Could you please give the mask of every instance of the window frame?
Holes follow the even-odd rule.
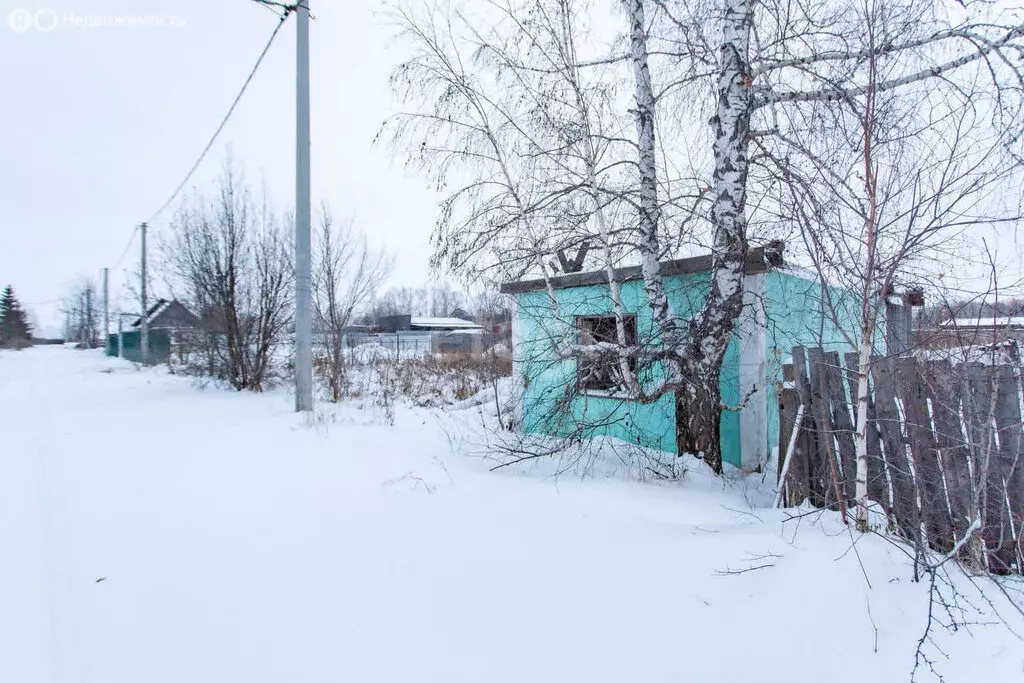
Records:
[[[588,385],[584,380],[583,370],[596,362],[577,356],[575,372],[575,384],[578,391],[586,395],[609,398],[621,398],[627,388],[621,384],[610,383],[602,386]],[[589,321],[604,320],[612,321],[612,335],[616,334],[614,328],[616,315],[612,313],[604,314],[582,315],[575,316],[575,325],[578,344],[583,345],[582,335],[585,330],[594,342],[604,340],[595,338],[591,329],[584,329]],[[625,313],[621,316],[626,327],[627,344],[634,346],[638,344],[639,338],[636,313]],[[633,373],[637,373],[637,361],[636,356],[629,358],[630,369]],[[613,337],[612,343],[618,343]],[[593,383],[593,376],[589,379]]]

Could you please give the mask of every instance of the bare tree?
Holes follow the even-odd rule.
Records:
[[[1019,123],[1016,112],[1004,108],[1020,94],[1005,91],[994,69],[988,82],[973,74],[951,74],[989,56],[986,48],[925,72],[910,70],[903,56],[889,51],[898,36],[919,32],[921,6],[911,2],[871,2],[851,7],[844,18],[864,43],[860,54],[831,53],[829,62],[846,61],[863,72],[860,86],[834,89],[835,101],[822,96],[775,111],[777,128],[773,139],[757,139],[758,163],[777,178],[765,189],[775,212],[801,229],[805,251],[822,280],[856,296],[831,295],[832,289],[821,289],[834,318],[851,319],[850,308],[859,308],[860,328],[847,339],[859,354],[857,399],[857,522],[863,531],[868,525],[868,486],[867,421],[870,363],[886,301],[898,286],[920,286],[953,263],[965,264],[965,233],[980,227],[1017,223],[1021,215],[1019,202],[999,201],[1006,184],[1019,179],[1018,167],[1011,153]],[[924,81],[948,73],[937,85]]]
[[[371,251],[364,237],[350,221],[336,227],[328,208],[324,205],[321,212],[321,222],[313,273],[313,297],[315,318],[324,349],[323,373],[333,402],[339,401],[342,395],[345,377],[344,337],[356,311],[368,303],[390,271],[391,263],[384,253]]]
[[[288,223],[268,211],[265,202],[261,210],[257,210],[244,180],[229,162],[218,183],[216,196],[211,199],[198,194],[181,207],[171,225],[171,238],[164,247],[166,259],[182,296],[201,314],[208,337],[206,351],[208,368],[235,388],[261,391],[272,376],[277,364],[274,353],[285,341],[292,319],[293,265],[291,251],[285,239]]]
[[[96,348],[100,338],[100,322],[102,317],[99,311],[100,301],[97,285],[93,280],[83,277],[73,286],[64,303],[65,323],[64,336],[67,341],[74,341],[82,348]]]

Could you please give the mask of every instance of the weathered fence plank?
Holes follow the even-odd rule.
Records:
[[[875,402],[888,479],[892,486],[892,509],[898,525],[907,537],[916,540],[920,538],[920,520],[913,481],[907,457],[907,449],[902,435],[899,411],[896,402],[896,374],[893,359],[874,357],[871,364],[875,390]]]
[[[927,400],[927,390],[920,372],[917,359],[910,357],[902,357],[896,360],[899,373],[906,432],[910,445],[914,479],[920,498],[921,512],[929,543],[938,550],[947,551],[953,548],[954,541],[937,453]]]
[[[1001,486],[1004,491],[1004,528],[999,556],[1001,561],[1007,568],[1018,565],[1019,542],[1021,510],[1024,503],[1024,489],[1020,463],[1021,445],[1021,415],[1017,379],[1011,365],[1002,365],[997,368],[996,395],[994,416],[998,443],[999,470],[1002,474]]]
[[[960,418],[963,376],[954,370],[950,362],[946,360],[926,363],[924,372],[927,394],[930,401],[936,443],[943,472],[944,483],[949,505],[952,530],[956,539],[963,538],[974,519],[972,499],[973,486],[968,462],[969,454]]]
[[[867,413],[868,420],[867,437],[868,471],[868,494],[871,499],[881,503],[886,510],[890,510],[891,504],[880,445],[875,404],[870,392],[869,386]],[[858,426],[857,419],[858,412],[857,397],[859,378],[859,354],[855,352],[845,353],[848,380],[855,430]]]
[[[799,437],[794,445],[793,453],[785,481],[779,481],[779,487],[788,487],[786,505],[797,506],[809,497],[810,488],[807,461],[806,440]],[[782,408],[779,457],[779,472],[781,473],[798,411],[801,404],[798,390],[794,387],[785,387],[780,392],[780,400]],[[807,424],[805,415],[799,428],[802,432]]]
[[[981,497],[982,531],[988,558],[988,567],[991,571],[1005,572],[1006,568],[998,553],[1003,544],[1004,490],[1001,484],[1003,473],[999,471],[1000,460],[997,449],[994,417],[995,411],[994,368],[980,363],[965,363],[964,367],[967,392],[964,396],[966,407],[966,417],[971,455],[977,482],[976,486]]]
[[[826,352],[825,357],[825,378],[832,410],[832,425],[836,440],[843,481],[843,488],[847,505],[854,501],[856,488],[856,462],[853,418],[850,413],[850,403],[847,399],[843,379],[843,373],[838,352]]]
[[[828,496],[826,487],[828,474],[822,472],[822,467],[825,463],[818,457],[820,436],[819,415],[815,412],[804,346],[795,346],[792,351],[796,387],[802,404],[806,406],[801,434],[798,438],[806,465],[809,498],[813,506],[822,507],[827,504]]]
[[[808,365],[810,372],[810,379],[812,408],[818,424],[818,445],[817,454],[820,482],[824,496],[828,504],[839,504],[846,501],[837,474],[838,467],[835,452],[835,442],[832,426],[831,409],[826,386],[826,364],[823,349],[813,347],[808,349]]]

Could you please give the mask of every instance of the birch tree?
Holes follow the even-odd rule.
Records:
[[[867,426],[869,365],[882,307],[897,283],[922,284],[938,263],[963,260],[965,230],[1019,221],[1019,207],[998,200],[999,188],[1018,177],[1013,153],[1020,130],[1021,27],[966,22],[939,26],[927,17],[931,4],[910,2],[868,2],[848,8],[840,20],[849,28],[845,36],[855,47],[766,62],[759,71],[773,80],[772,71],[803,70],[812,86],[802,90],[771,83],[762,86],[757,103],[771,113],[772,138],[755,140],[764,166],[775,173],[785,215],[802,229],[807,254],[825,282],[834,282],[859,295],[860,329],[848,342],[858,349],[856,522],[863,531],[868,527],[868,481]],[[823,287],[823,294],[833,311],[837,303]]]
[[[371,250],[364,237],[350,221],[337,226],[328,208],[324,206],[321,211],[321,218],[313,270],[312,289],[314,314],[324,353],[322,372],[333,402],[341,400],[345,381],[344,337],[356,311],[368,303],[376,290],[388,275],[391,263],[384,253]]]
[[[774,189],[788,182],[774,160],[790,164],[822,129],[801,127],[810,111],[817,112],[815,124],[870,97],[905,98],[927,89],[964,87],[988,94],[994,124],[1008,131],[1018,124],[1015,107],[1021,84],[1019,61],[1024,29],[1009,13],[979,2],[950,13],[935,0],[897,0],[798,4],[741,0],[623,0],[604,7],[625,20],[620,42],[611,41],[604,54],[582,57],[570,48],[580,44],[580,5],[566,0],[492,0],[485,11],[473,16],[450,4],[436,5],[425,15],[399,13],[399,23],[422,52],[396,72],[401,91],[419,106],[400,118],[396,139],[412,144],[409,159],[451,173],[456,166],[472,180],[446,199],[436,237],[440,255],[460,254],[449,266],[465,267],[462,255],[491,253],[510,277],[532,270],[547,278],[553,273],[548,256],[569,245],[589,241],[602,245],[619,333],[616,351],[623,383],[633,401],[650,402],[670,393],[676,395],[678,450],[702,455],[713,469],[721,471],[719,425],[723,406],[719,386],[722,363],[743,305],[745,263],[751,233],[778,222],[778,212],[769,199]],[[684,242],[682,232],[712,249],[708,296],[698,313],[684,322],[672,310],[658,263]],[[616,259],[636,259],[642,264],[643,288],[657,333],[657,349],[625,347],[614,271],[607,265]],[[593,93],[622,87],[624,77],[631,82],[633,133],[609,125],[621,108],[593,108]],[[638,355],[656,359],[666,370],[658,383],[640,382],[625,361]],[[563,354],[609,353],[609,349],[571,343],[564,324]],[[558,17],[565,39],[551,40],[534,27],[555,24],[546,17]],[[473,56],[459,52],[459,40],[438,40],[457,32],[458,26]],[[882,35],[864,29],[870,17],[885,17]],[[703,134],[691,132],[693,120],[707,115],[711,123]],[[689,147],[673,150],[658,125]],[[576,88],[583,99],[545,97]],[[668,170],[685,166],[693,171],[669,179]],[[549,283],[549,295],[557,319],[557,299]],[[886,62],[884,79],[871,66]]]

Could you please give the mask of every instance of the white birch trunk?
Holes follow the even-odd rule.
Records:
[[[724,0],[723,40],[721,45],[717,111],[713,120],[714,134],[714,167],[710,216],[715,232],[714,236],[711,291],[698,325],[701,359],[706,366],[719,365],[742,307],[743,282],[747,247],[745,205],[748,168],[747,156],[750,121],[754,105],[749,76],[749,49],[752,14],[750,0]]]
[[[655,130],[654,118],[656,105],[649,68],[644,9],[644,0],[625,0],[630,24],[631,55],[636,83],[635,88],[637,139],[639,152],[638,165],[640,180],[640,226],[641,238],[639,248],[642,259],[641,267],[646,295],[653,314],[653,319],[661,335],[661,341],[667,350],[675,350],[678,344],[677,325],[668,300],[660,270],[661,251],[658,230],[660,215],[657,184]]]
[[[745,209],[750,119],[754,108],[749,71],[749,49],[752,12],[750,0],[723,0],[723,28],[717,89],[717,112],[712,120],[714,164],[710,217],[714,230],[712,253],[712,276],[710,293],[700,313],[690,324],[686,356],[686,376],[693,380],[677,396],[677,442],[680,449],[703,455],[706,462],[718,473],[723,469],[719,429],[721,415],[720,374],[725,352],[743,308],[743,292],[747,249]]]

